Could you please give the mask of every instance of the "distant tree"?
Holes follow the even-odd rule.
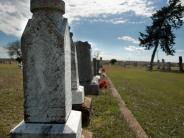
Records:
[[[111,59],[110,62],[113,66],[117,61],[116,59]]]
[[[173,47],[175,43],[175,34],[173,33],[173,29],[179,29],[183,24],[183,22],[182,17],[183,19],[184,6],[181,5],[181,0],[169,0],[169,4],[156,12],[156,13],[153,14],[151,18],[152,20],[152,24],[151,26],[147,26],[146,30],[146,34],[140,33],[139,42],[140,40],[140,46],[145,47],[146,50],[150,50],[150,49],[154,48],[151,59],[149,67],[149,70],[152,70],[152,68],[156,52],[159,46],[160,46],[163,51],[168,55],[174,55],[175,51],[175,50]]]
[[[8,53],[11,58],[15,58],[17,61],[17,62],[21,63],[22,61],[22,55],[21,48],[21,44],[19,40],[17,40],[17,41],[9,43],[8,46]]]

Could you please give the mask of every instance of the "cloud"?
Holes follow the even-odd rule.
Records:
[[[184,50],[183,49],[179,49],[175,51],[178,53],[184,53]]]
[[[116,39],[121,40],[131,42],[135,44],[139,44],[139,41],[138,40],[133,38],[134,37],[128,36],[123,36],[119,37]]]
[[[123,24],[128,22],[129,21],[121,18],[108,19],[110,20],[103,18],[96,18],[98,19],[93,19],[88,22],[92,22],[90,23],[99,22],[108,23],[117,24]]]
[[[145,51],[144,48],[135,46],[129,46],[125,47],[125,50],[131,52],[140,52]]]
[[[8,51],[9,50],[5,48],[0,46],[0,58],[9,58]]]
[[[124,0],[65,0],[66,6],[66,14],[65,16],[69,18],[70,23],[77,20],[81,20],[83,18],[92,18],[97,17],[100,19],[96,21],[101,21],[101,16],[119,15],[124,13],[131,12],[138,16],[143,16],[147,17],[151,15],[153,13],[154,9],[151,2],[148,0],[128,0],[130,1]],[[1,0],[0,3],[0,31],[5,33],[9,35],[17,36],[21,36],[22,33],[29,18],[31,18],[30,5],[30,0]],[[108,22],[115,24],[122,24],[126,22],[126,19],[113,19],[109,21],[107,19],[102,22]]]

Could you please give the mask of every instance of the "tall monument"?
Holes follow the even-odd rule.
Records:
[[[11,130],[11,138],[53,138],[55,137],[60,138],[81,138],[81,112],[76,111],[72,111],[72,103],[71,80],[71,45],[69,28],[67,19],[62,16],[65,12],[65,3],[61,0],[31,0],[31,11],[33,14],[32,18],[28,22],[21,39],[21,46],[23,57],[23,74],[24,96],[24,120],[17,126]]]

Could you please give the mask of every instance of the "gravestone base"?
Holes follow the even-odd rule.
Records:
[[[23,121],[13,129],[11,131],[11,138],[81,138],[81,112],[75,111],[71,111],[71,112],[67,121],[65,124],[55,124],[31,123],[26,123]]]
[[[82,85],[84,86],[85,95],[99,95],[99,85],[94,83],[90,83],[92,84],[86,84]]]
[[[72,105],[72,110],[75,110],[83,112],[82,113],[82,122],[83,126],[88,126],[89,122],[90,122],[90,118],[92,113],[92,98],[90,97],[85,97],[84,103],[82,104],[76,104]]]
[[[83,86],[79,86],[78,90],[74,91],[72,91],[72,104],[80,104],[84,103],[84,87]]]

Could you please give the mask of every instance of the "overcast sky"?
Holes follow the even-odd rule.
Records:
[[[65,15],[69,20],[70,25],[74,34],[74,39],[76,40],[89,41],[93,47],[93,51],[100,51],[101,55],[104,59],[108,59],[115,58],[123,60],[144,60],[149,61],[151,56],[152,51],[146,51],[138,46],[138,42],[139,32],[144,32],[146,25],[149,25],[151,23],[150,17],[155,11],[159,9],[163,6],[167,4],[167,0],[65,0],[66,6],[66,13]],[[25,27],[28,20],[32,15],[30,11],[30,0],[0,0],[0,58],[4,57],[8,57],[7,51],[4,47],[10,42],[20,39],[22,33]],[[184,34],[184,26],[179,30],[175,31],[176,35],[176,52],[175,56],[167,56],[159,50],[158,55],[158,59],[164,58],[168,61],[178,61],[178,56],[184,56],[183,38]],[[156,58],[157,61],[157,55]]]

